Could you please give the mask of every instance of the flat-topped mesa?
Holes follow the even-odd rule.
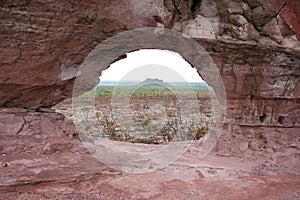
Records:
[[[162,83],[163,83],[163,80],[161,80],[156,78],[152,79],[154,78],[148,78],[142,82],[142,84],[153,83],[159,83],[157,84]]]

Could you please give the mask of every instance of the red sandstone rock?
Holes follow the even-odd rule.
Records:
[[[190,1],[175,1],[175,4],[168,0],[163,4],[159,1],[142,2],[134,0],[129,1],[113,1],[109,2],[95,1],[87,1],[72,3],[50,1],[46,3],[39,1],[33,1],[26,3],[19,1],[4,1],[1,5],[0,15],[2,27],[0,34],[1,39],[0,54],[1,73],[0,78],[0,104],[5,107],[21,107],[34,108],[51,106],[66,98],[71,96],[73,79],[76,75],[78,67],[90,50],[107,38],[119,32],[139,27],[156,26],[156,23],[160,23],[170,28],[176,24],[181,27],[181,31],[196,38],[219,38],[231,41],[233,45],[240,46],[233,40],[258,41],[264,44],[285,45],[295,48],[299,45],[292,35],[299,32],[298,22],[299,18],[298,8],[299,0],[290,0],[284,5],[284,1],[268,0],[266,4],[262,1],[213,1],[209,3],[205,0],[200,4],[194,4]],[[230,57],[231,53],[227,51],[226,55]],[[203,28],[196,29],[197,24]],[[232,87],[231,83],[225,87]],[[206,8],[208,3],[211,8]],[[232,51],[233,56],[237,53]],[[280,15],[275,14],[280,11]]]
[[[300,2],[296,0],[286,0],[288,1],[280,0],[267,0],[267,1],[271,7],[276,11],[274,12],[280,12],[280,14],[284,19],[286,22],[290,27],[293,30],[297,33],[298,39],[300,38],[300,26],[298,22],[299,22],[299,15],[298,11],[300,8]]]
[[[54,199],[74,198],[79,199],[165,199],[235,199],[239,198],[250,199],[296,199],[300,197],[299,190],[300,179],[299,174],[299,141],[297,135],[300,131],[291,129],[289,133],[283,128],[259,128],[235,125],[227,127],[214,151],[202,160],[198,156],[199,151],[196,145],[192,145],[180,159],[163,169],[143,174],[124,174],[100,163],[87,152],[76,134],[74,125],[60,114],[43,112],[26,112],[14,109],[0,110],[1,121],[10,122],[11,118],[23,119],[23,128],[28,124],[31,129],[22,130],[18,135],[9,129],[17,129],[19,124],[6,123],[1,125],[0,144],[0,199],[45,199],[49,198]],[[153,150],[151,146],[144,144],[139,145],[144,151]],[[117,144],[124,148],[136,145],[122,142]],[[45,131],[47,126],[52,132]],[[48,127],[45,122],[51,123]]]
[[[215,0],[189,1],[149,1],[99,1],[95,0],[81,1],[18,1],[0,1],[0,103],[2,107],[21,107],[35,109],[40,108],[39,112],[30,112],[24,109],[2,109],[0,115],[0,199],[63,199],[67,198],[108,199],[241,199],[300,199],[299,186],[299,146],[300,85],[299,72],[300,60],[299,47],[299,0],[263,0],[223,1]],[[225,86],[227,101],[227,114],[224,130],[212,154],[206,160],[200,161],[196,157],[195,149],[190,150],[183,158],[168,168],[150,174],[138,175],[123,175],[101,164],[88,154],[78,138],[73,123],[67,120],[61,115],[40,107],[49,107],[71,96],[74,80],[79,66],[91,50],[101,42],[117,33],[139,27],[154,26],[158,25],[180,31],[192,37],[208,51],[220,70]]]

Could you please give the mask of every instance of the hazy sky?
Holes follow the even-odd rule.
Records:
[[[112,64],[107,70],[103,71],[99,81],[143,81],[148,78],[157,78],[166,82],[181,82],[185,81],[190,82],[203,82],[203,81],[195,69],[178,54],[170,51],[163,50],[147,49],[128,53],[126,58]]]

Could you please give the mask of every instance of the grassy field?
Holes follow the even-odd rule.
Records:
[[[112,95],[123,96],[130,95],[147,97],[148,96],[154,96],[185,95],[198,95],[200,94],[205,95],[209,95],[212,91],[212,89],[204,84],[196,84],[196,83],[188,85],[186,84],[175,83],[162,85],[160,84],[155,84],[139,85],[127,83],[128,84],[112,85],[99,85],[93,90],[86,93],[85,95],[90,96],[95,94],[95,97],[111,97]]]

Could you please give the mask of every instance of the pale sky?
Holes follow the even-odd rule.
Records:
[[[195,68],[192,68],[190,64],[183,59],[179,54],[171,51],[164,50],[148,49],[143,50],[135,51],[136,52],[127,53],[127,58],[118,61],[112,64],[108,69],[103,71],[100,77],[100,81],[139,81],[143,81],[148,78],[157,78],[166,82],[204,82],[198,74]]]

